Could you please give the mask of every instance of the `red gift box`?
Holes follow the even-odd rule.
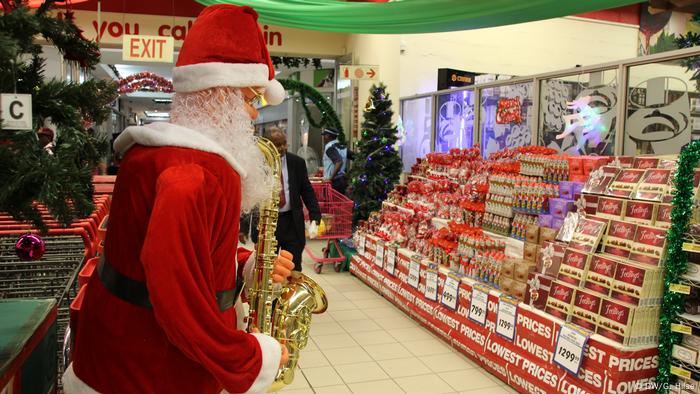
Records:
[[[601,217],[613,219],[620,219],[623,217],[625,206],[625,200],[605,196],[601,196],[598,200],[598,204],[596,210],[596,215]]]
[[[598,294],[586,290],[578,289],[577,288],[572,309],[572,322],[580,326],[589,330],[595,331],[600,311],[600,307],[602,302],[602,297]]]
[[[564,320],[568,320],[568,316],[570,315],[575,292],[575,287],[569,284],[558,281],[553,281],[549,293],[545,309],[545,312]]]
[[[615,274],[618,261],[608,257],[596,254],[591,258],[584,287],[588,289],[596,292],[605,296],[609,295],[615,280]]]
[[[629,259],[640,263],[658,266],[663,256],[667,234],[667,230],[662,228],[647,226],[638,226],[633,245],[632,245]]]
[[[660,161],[660,159],[658,158],[646,157],[635,157],[634,160],[633,164],[633,168],[644,169],[653,168],[657,168]]]
[[[671,220],[672,204],[658,204],[657,208],[654,222],[654,226],[662,228],[670,228],[671,224]]]
[[[624,169],[618,173],[614,180],[610,185],[606,194],[619,197],[630,198],[643,176],[645,171],[640,169]]]
[[[651,202],[641,201],[628,201],[626,206],[625,213],[625,220],[627,221],[644,225],[651,225],[654,219],[655,213],[656,204]]]
[[[604,242],[604,247],[603,251],[606,253],[625,258],[629,257],[630,252],[637,229],[637,225],[625,221],[611,220],[608,227],[607,237]]]
[[[629,335],[631,325],[633,318],[634,310],[632,306],[623,302],[606,298],[601,301],[600,314],[598,324],[597,333],[603,336],[624,344]]]
[[[543,311],[546,306],[549,293],[552,283],[555,279],[549,276],[531,272],[529,274],[527,283],[528,287],[525,296],[525,303]]]
[[[572,249],[567,248],[562,259],[558,275],[557,277],[559,281],[565,282],[579,287],[583,282],[586,276],[586,272],[590,255],[586,253]]]

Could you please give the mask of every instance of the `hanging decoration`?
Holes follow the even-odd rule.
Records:
[[[693,185],[694,171],[700,159],[700,141],[693,141],[680,152],[675,182],[676,189],[673,197],[672,224],[668,232],[667,239],[668,248],[664,284],[664,295],[660,320],[659,345],[659,370],[657,380],[657,384],[659,388],[667,387],[673,378],[670,372],[673,345],[681,342],[682,334],[671,331],[671,326],[678,314],[683,312],[685,298],[683,294],[670,291],[671,285],[678,283],[681,276],[686,272],[687,264],[687,257],[682,249],[687,226],[692,213],[693,201]]]
[[[342,125],[336,112],[327,100],[316,89],[309,85],[302,82],[290,79],[278,79],[286,91],[298,92],[300,96],[300,101],[310,125],[316,128],[331,127],[339,131],[338,142],[345,143],[345,136]],[[317,121],[313,117],[306,103],[307,98],[319,109],[321,115],[321,119]]]
[[[375,109],[374,102],[372,98],[370,97],[368,100],[364,109],[364,112],[370,112]]]
[[[311,64],[316,69],[321,69],[322,67],[321,58],[309,58],[291,57],[287,57],[271,56],[272,63],[275,68],[279,67],[281,64],[287,68],[298,68],[302,67],[307,68]]]
[[[200,4],[209,5],[225,3],[250,6],[256,9],[260,16],[260,23],[311,30],[373,34],[398,34],[455,31],[500,26],[554,18],[619,7],[642,2],[638,0],[588,0],[584,1],[564,0],[545,0],[533,1],[511,0],[474,0],[466,1],[444,0],[410,0],[383,2],[354,2],[319,0],[197,0]]]
[[[520,96],[512,98],[500,98],[497,105],[496,116],[495,120],[497,124],[511,124],[515,123],[518,124],[522,123],[522,109],[520,100]]]
[[[173,86],[171,81],[156,74],[151,72],[142,72],[120,79],[117,87],[120,94],[130,93],[138,91],[160,92],[169,93],[173,93]]]
[[[15,242],[15,251],[20,260],[25,261],[35,261],[41,259],[45,251],[45,242],[41,237],[35,234],[24,234]]]

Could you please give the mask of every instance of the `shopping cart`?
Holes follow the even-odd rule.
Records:
[[[323,265],[332,263],[336,272],[340,271],[342,264],[346,259],[338,243],[338,240],[351,237],[352,233],[352,218],[353,202],[347,197],[333,189],[328,181],[322,181],[312,180],[311,184],[317,198],[320,208],[322,216],[322,225],[319,225],[319,233],[316,239],[323,239],[327,240],[326,246],[323,250],[323,256],[316,256],[307,245],[305,248],[306,252],[310,258],[314,260],[314,272],[321,273]],[[333,243],[340,256],[336,257],[329,257],[330,244]],[[309,221],[308,211],[305,210],[305,219]]]

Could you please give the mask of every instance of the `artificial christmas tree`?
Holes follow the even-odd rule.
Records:
[[[64,18],[57,18],[48,12],[55,1],[45,1],[38,9],[31,11],[20,1],[1,0],[3,12],[0,16],[0,93],[31,94],[32,114],[32,130],[13,130],[0,124],[0,211],[8,212],[17,220],[30,221],[42,230],[46,229],[36,203],[45,204],[52,216],[67,226],[74,218],[88,216],[93,209],[91,177],[94,169],[106,150],[108,144],[86,130],[86,126],[93,123],[100,124],[110,115],[109,103],[116,99],[116,85],[111,82],[91,80],[80,83],[53,80],[45,81],[43,77],[44,63],[41,46],[34,39],[41,36],[61,52],[65,60],[72,61],[84,69],[93,68],[99,61],[100,53],[96,43],[86,40],[73,22],[72,12],[66,10]],[[37,132],[45,129],[49,124],[57,130],[43,134],[55,135],[54,144],[46,149],[37,137]]]
[[[353,220],[354,224],[359,220],[366,220],[371,212],[379,209],[382,203],[399,179],[402,167],[402,162],[397,149],[397,129],[391,122],[393,112],[391,108],[392,104],[384,84],[372,86],[365,110],[360,141],[356,145],[358,152],[355,158],[350,174],[350,189],[349,196],[354,202]]]

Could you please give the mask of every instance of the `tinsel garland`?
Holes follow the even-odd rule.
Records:
[[[118,85],[118,90],[119,94],[130,93],[141,90],[154,92],[153,91],[169,93],[173,93],[173,86],[171,81],[156,74],[151,72],[140,72],[119,80]]]
[[[290,79],[278,79],[286,91],[297,92],[300,94],[300,101],[310,124],[316,128],[331,127],[339,131],[338,139],[339,143],[345,143],[345,136],[341,122],[332,106],[316,89],[309,85],[302,82]],[[313,118],[306,102],[307,97],[317,107],[321,114],[321,118],[318,122]]]
[[[660,320],[659,347],[659,367],[657,381],[658,393],[668,393],[668,386],[674,379],[670,372],[672,357],[672,349],[674,344],[680,343],[683,335],[671,331],[671,324],[675,321],[677,314],[683,311],[685,295],[670,291],[670,286],[677,283],[682,275],[686,272],[687,258],[682,248],[688,223],[692,213],[693,201],[693,185],[694,171],[700,158],[700,141],[693,141],[680,152],[675,180],[675,190],[673,200],[672,224],[667,237],[668,248],[664,284],[664,295]]]

